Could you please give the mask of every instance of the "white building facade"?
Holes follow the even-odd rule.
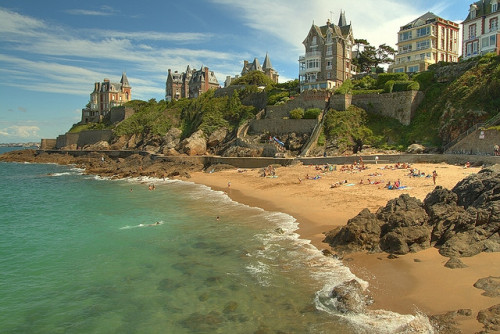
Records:
[[[472,57],[483,55],[490,52],[500,54],[499,41],[499,26],[498,24],[500,15],[499,0],[482,0],[474,3],[470,6],[467,18],[463,21],[462,26],[463,41],[462,48],[462,56],[464,60]]]

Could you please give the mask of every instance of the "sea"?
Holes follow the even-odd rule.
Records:
[[[367,283],[354,276],[340,260],[326,256],[296,233],[298,223],[295,218],[283,213],[266,211],[234,202],[223,192],[213,190],[205,186],[179,180],[140,178],[115,180],[88,175],[73,166],[61,166],[54,164],[0,163],[0,333],[311,333],[389,333],[410,332],[403,327],[425,328],[418,333],[432,332],[424,315],[404,315],[382,310],[373,310],[358,314],[342,314],[330,296],[332,288],[353,278],[369,289]],[[1,153],[13,148],[0,148]]]

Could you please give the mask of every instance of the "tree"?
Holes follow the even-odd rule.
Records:
[[[396,52],[397,51],[393,48],[389,46],[384,43],[384,44],[379,45],[378,49],[376,49],[376,54],[374,59],[375,61],[375,65],[377,68],[379,64],[389,64],[393,62],[394,62],[394,56]]]
[[[394,62],[393,58],[396,52],[396,50],[389,46],[384,43],[380,45],[376,48],[370,45],[366,40],[362,39],[356,39],[355,42],[358,48],[358,55],[354,60],[354,64],[357,65],[360,72],[370,72],[374,68],[379,68],[379,65],[384,64],[388,64]],[[359,52],[360,46],[363,46],[363,51]]]

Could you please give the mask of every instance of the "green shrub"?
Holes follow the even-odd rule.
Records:
[[[390,80],[386,82],[385,81],[384,88],[384,93],[391,93],[393,92],[393,88],[395,84],[395,82],[394,80]]]
[[[419,90],[419,83],[415,81],[395,81],[393,85],[392,92],[398,92],[414,90]]]
[[[434,72],[432,71],[424,71],[426,72],[421,72],[414,75],[413,74],[412,80],[418,82],[421,90],[425,91],[427,89],[434,83],[435,83]]]
[[[290,118],[293,119],[302,119],[304,116],[304,109],[300,108],[297,108],[290,111]]]
[[[362,90],[354,90],[352,91],[352,95],[370,94],[379,94],[384,92],[384,89],[375,89],[367,90],[369,89],[364,89]]]
[[[310,108],[305,111],[303,117],[305,119],[317,119],[320,114],[322,113],[321,109],[317,108]]]
[[[352,92],[353,84],[351,80],[350,79],[346,79],[342,84],[335,92],[334,94],[338,95],[342,95],[349,94]]]
[[[376,83],[376,87],[379,89],[385,89],[385,86],[386,82],[391,81],[408,81],[409,79],[407,74],[405,73],[382,73],[378,75]]]
[[[370,90],[376,88],[376,79],[369,75],[367,75],[362,78],[358,80],[353,80],[353,89],[358,90],[362,90],[366,89]]]

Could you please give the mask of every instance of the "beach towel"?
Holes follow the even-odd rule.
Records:
[[[349,184],[343,184],[346,186],[353,186],[356,184],[351,183]]]

